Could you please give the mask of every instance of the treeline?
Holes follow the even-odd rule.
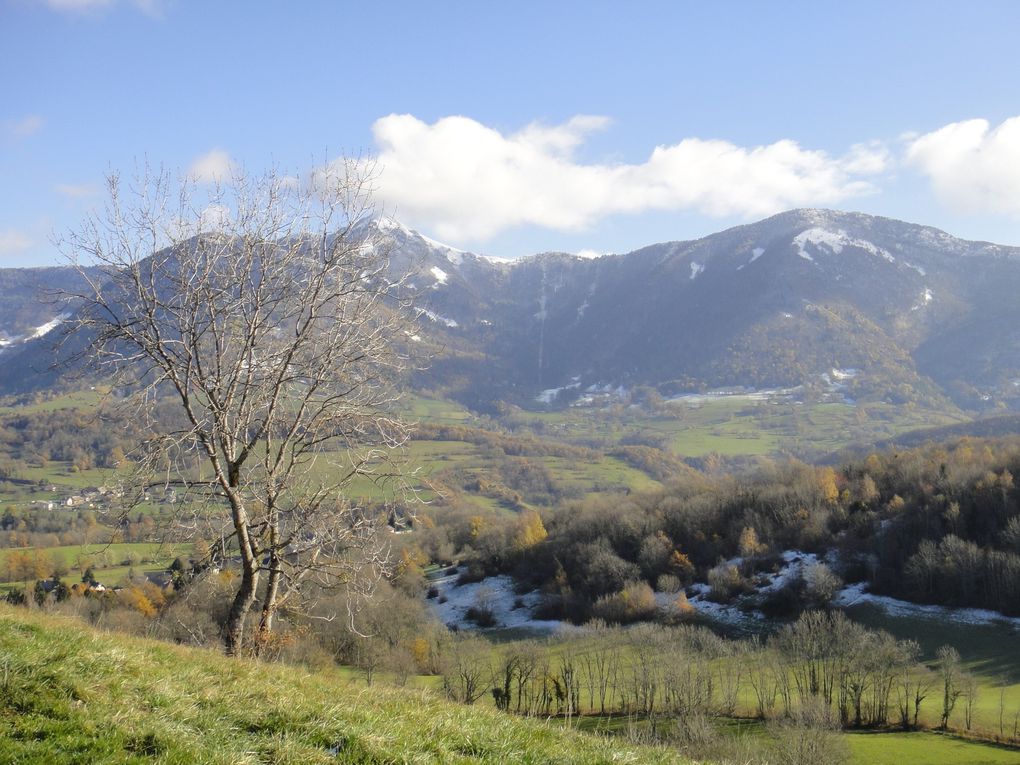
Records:
[[[820,708],[843,728],[888,728],[917,729],[928,721],[943,729],[960,722],[967,731],[973,728],[978,689],[974,678],[965,671],[955,648],[942,647],[931,667],[920,662],[919,644],[853,623],[841,613],[811,611],[782,629],[767,641],[724,639],[704,627],[645,625],[624,629],[594,621],[580,637],[562,636],[545,645],[521,640],[497,649],[478,637],[462,636],[443,667],[443,687],[449,697],[468,704],[490,695],[498,708],[519,714],[547,717],[551,715],[617,714],[672,718],[749,716],[764,720],[779,717],[790,718],[806,708]],[[1003,737],[1007,734],[1003,707]]]
[[[123,427],[124,422],[112,423],[101,419],[96,415],[68,409],[15,414],[0,418],[0,452],[8,457],[0,467],[0,478],[21,479],[20,470],[27,464],[44,466],[51,461],[62,461],[70,463],[79,470],[87,470],[96,467],[114,467],[124,456],[134,441],[134,436]]]
[[[180,541],[179,537],[189,535],[186,529],[183,534],[174,525],[175,510],[162,508],[146,512],[118,512],[106,514],[89,509],[60,508],[53,510],[40,510],[37,506],[21,507],[7,506],[0,516],[0,548],[37,548],[41,549],[64,546],[121,542],[147,542]]]
[[[594,450],[550,440],[515,436],[484,429],[453,425],[418,424],[413,433],[413,439],[418,440],[449,441],[462,441],[476,445],[496,449],[507,455],[539,457],[548,456],[590,460],[599,458],[599,454]]]

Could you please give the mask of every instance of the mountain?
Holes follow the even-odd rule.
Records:
[[[840,390],[847,396],[902,402],[921,399],[934,403],[948,399],[973,408],[994,401],[1015,402],[1020,374],[1020,306],[1014,298],[1020,285],[1020,249],[958,239],[935,229],[868,215],[821,210],[795,210],[693,241],[660,243],[626,254],[590,259],[552,252],[505,264],[447,249],[400,227],[390,230],[396,248],[416,248],[425,278],[438,271],[427,292],[429,325],[447,338],[449,352],[433,364],[430,381],[469,403],[488,390],[496,397],[532,399],[543,390],[578,396],[586,390],[649,385],[666,394],[734,385],[761,388],[804,386],[809,390]]]
[[[84,282],[82,273],[72,267],[19,268],[0,269],[0,294],[3,298],[0,308],[0,348],[16,345],[25,340],[43,335],[56,326],[57,317],[65,310],[60,304],[61,293],[79,289]],[[85,269],[87,275],[95,272],[91,269]]]
[[[824,210],[794,210],[693,241],[654,244],[630,253],[589,259],[563,253],[545,253],[510,262],[458,250],[429,239],[388,218],[369,223],[388,241],[395,270],[413,267],[421,311],[421,338],[438,348],[431,365],[414,382],[485,411],[500,400],[536,404],[537,400],[558,404],[597,391],[648,386],[665,395],[722,387],[797,388],[807,395],[981,408],[1020,402],[1020,248],[960,240],[938,230],[881,217]],[[36,341],[3,354],[23,358],[0,375],[0,387],[18,387],[17,368],[40,368],[45,342]],[[0,330],[8,318],[0,310]]]

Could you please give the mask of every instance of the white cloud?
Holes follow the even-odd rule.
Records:
[[[212,203],[206,206],[200,213],[198,224],[198,230],[206,232],[219,231],[227,227],[230,220],[231,213],[229,208],[221,204]]]
[[[206,205],[198,212],[197,218],[189,213],[171,219],[166,234],[170,240],[160,246],[192,237],[201,234],[211,234],[225,231],[230,228],[231,214],[230,208],[222,204],[213,202]]]
[[[884,144],[878,141],[869,141],[871,142],[854,144],[847,156],[842,160],[843,169],[849,173],[857,174],[874,175],[884,172],[892,162],[889,150]]]
[[[216,148],[196,158],[189,167],[186,175],[191,179],[200,183],[220,183],[229,179],[233,169],[233,164],[229,155],[226,151]]]
[[[8,255],[23,252],[31,248],[34,243],[32,239],[22,232],[14,229],[0,230],[0,255]]]
[[[795,141],[783,140],[765,146],[744,147],[722,140],[686,138],[675,144],[657,147],[642,164],[582,163],[574,155],[590,133],[608,126],[605,117],[578,116],[559,126],[531,125],[516,133],[505,134],[466,117],[451,116],[429,125],[411,115],[391,115],[377,120],[373,127],[378,149],[378,194],[382,202],[413,224],[428,224],[439,236],[454,240],[484,240],[514,226],[531,225],[567,231],[584,229],[606,215],[657,210],[693,210],[712,216],[764,216],[790,207],[830,204],[876,191],[873,185],[859,177],[882,171],[888,159],[879,145],[854,146],[846,157],[835,158],[823,151],[802,149]]]
[[[44,4],[54,11],[81,14],[98,12],[103,11],[116,5],[118,0],[43,0]],[[143,13],[153,18],[162,18],[164,6],[163,0],[131,0],[129,4],[133,6]]]
[[[993,129],[986,119],[975,119],[952,123],[932,132],[911,139],[906,152],[907,162],[928,176],[939,198],[953,209],[968,213],[1003,213],[1020,217],[1020,115],[1006,120]]]
[[[45,4],[53,10],[75,12],[88,12],[102,9],[111,6],[114,0],[44,0]]]
[[[45,125],[45,121],[40,115],[28,115],[20,119],[8,120],[4,122],[4,131],[11,137],[15,139],[21,139],[29,137],[39,131]]]
[[[59,184],[54,187],[57,192],[63,196],[73,199],[81,199],[90,198],[96,196],[100,193],[100,189],[96,186],[92,184]]]

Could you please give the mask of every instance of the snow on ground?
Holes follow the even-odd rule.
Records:
[[[503,257],[488,255],[478,255],[479,258],[491,264],[499,266],[508,267],[513,265],[523,259],[515,260]]]
[[[766,617],[760,610],[741,605],[740,600],[727,604],[718,603],[709,599],[710,585],[699,581],[688,588],[688,601],[698,614],[711,620],[730,625],[759,628]],[[792,550],[782,553],[783,565],[775,572],[756,575],[755,580],[756,584],[755,593],[749,598],[777,591],[792,583],[808,568],[819,563],[818,555]],[[656,592],[656,599],[660,609],[667,610],[672,607],[677,595]],[[743,561],[740,557],[735,557],[723,563],[740,567]]]
[[[458,265],[462,262],[463,256],[466,252],[430,238],[424,235],[419,232],[415,232],[421,239],[429,245],[434,248],[445,250],[445,255],[448,261],[454,265]]]
[[[59,315],[50,321],[35,328],[32,333],[25,339],[32,339],[44,336],[61,324],[70,316],[67,313]]]
[[[466,612],[473,607],[483,606],[491,610],[497,623],[492,629],[505,628],[520,628],[549,633],[565,630],[575,630],[580,629],[560,620],[540,620],[532,618],[530,611],[540,603],[541,595],[537,590],[519,596],[514,590],[514,580],[509,576],[488,577],[477,583],[457,585],[460,569],[455,573],[430,581],[430,586],[438,589],[438,597],[426,600],[429,610],[446,625],[469,630],[480,629],[466,618]],[[445,597],[446,602],[438,602]]]
[[[739,265],[736,270],[742,270],[745,266],[749,265],[754,262],[759,258],[765,253],[765,248],[757,247],[752,250],[750,259],[744,264]]]
[[[567,385],[555,388],[546,389],[542,391],[535,397],[535,401],[543,404],[550,405],[562,391],[579,388],[581,383],[575,377],[573,382]]]
[[[909,263],[903,262],[907,267],[915,271],[922,276],[926,276],[926,270],[919,266]]]
[[[746,626],[758,623],[764,618],[760,611],[742,611],[738,606],[731,604],[722,604],[712,601],[707,598],[710,587],[703,583],[695,583],[688,588],[688,603],[695,608],[698,615],[720,623]],[[677,596],[674,594],[656,593],[656,601],[660,609],[667,610],[671,608]]]
[[[867,583],[855,583],[843,587],[832,600],[832,605],[843,608],[860,604],[870,604],[895,617],[917,617],[966,624],[1008,624],[1020,630],[1020,618],[1007,616],[991,610],[972,608],[951,608],[942,606],[919,604],[890,597],[867,593]],[[756,594],[775,592],[792,583],[810,567],[822,563],[832,564],[833,551],[822,560],[816,554],[795,550],[787,550],[782,555],[783,564],[777,572],[763,575],[764,582],[756,586]],[[765,618],[761,612],[741,610],[737,605],[723,605],[707,600],[709,585],[698,582],[690,588],[689,602],[704,616],[731,624],[746,624]],[[740,558],[726,562],[739,566]]]
[[[441,323],[448,327],[453,328],[460,326],[457,321],[437,314],[436,313],[426,309],[420,309],[420,314],[425,316],[435,323]]]
[[[762,401],[780,397],[794,395],[802,390],[802,386],[788,388],[766,389],[736,388],[716,389],[702,393],[682,394],[667,399],[667,403],[683,403],[696,405],[719,400],[735,400]]]
[[[933,294],[930,288],[925,288],[925,289],[921,297],[921,301],[913,306],[910,310],[915,311],[931,303],[933,299]]]
[[[807,250],[807,245],[812,245],[816,251],[823,247],[827,249],[834,254],[840,254],[845,247],[853,247],[862,249],[871,254],[885,259],[890,262],[895,262],[895,258],[889,252],[866,240],[850,237],[844,230],[832,231],[816,227],[807,229],[794,237],[793,242],[798,251],[798,255],[806,260],[813,262],[813,258]]]
[[[826,372],[821,374],[820,378],[826,385],[830,392],[836,392],[845,391],[847,387],[846,381],[853,379],[858,376],[859,370],[852,368],[841,369],[839,368],[833,368]]]
[[[433,265],[430,270],[431,274],[435,277],[436,281],[436,287],[440,284],[446,284],[448,280],[448,273],[439,268]]]
[[[791,584],[809,568],[820,563],[817,555],[796,550],[789,550],[782,554],[784,565],[778,572],[766,575],[768,582],[757,588],[758,593],[775,592]]]
[[[704,271],[704,265],[696,262],[691,262],[690,265],[691,272],[690,279],[693,280],[700,274]]]
[[[867,592],[867,583],[856,583],[843,588],[834,599],[833,604],[842,607],[847,607],[860,604],[868,604],[873,605],[891,616],[914,617],[965,624],[973,624],[978,625],[1004,623],[1020,629],[1020,618],[1007,616],[991,610],[972,608],[956,608],[934,605],[919,604],[886,596],[877,595]]]
[[[597,383],[588,386],[585,390],[584,394],[580,396],[571,403],[571,407],[588,407],[626,398],[629,390],[623,385],[615,386],[610,383]],[[573,382],[579,382],[579,378],[573,378]]]
[[[541,594],[536,590],[520,595],[515,592],[513,579],[509,576],[488,577],[480,582],[457,586],[457,580],[462,570],[428,582],[438,591],[438,597],[426,600],[428,609],[445,624],[467,630],[478,630],[477,626],[465,617],[469,608],[482,606],[491,609],[498,625],[490,629],[521,628],[547,633],[582,629],[563,621],[534,619],[530,613],[541,601]],[[985,609],[948,607],[919,604],[867,592],[867,583],[854,583],[846,586],[837,593],[831,605],[842,608],[863,604],[873,605],[892,617],[920,618],[975,625],[1004,624],[1020,630],[1020,619]],[[766,619],[761,611],[740,606],[737,602],[729,604],[716,603],[708,598],[711,586],[699,581],[687,588],[688,601],[700,616],[720,623],[758,629]],[[755,596],[777,591],[793,583],[806,569],[823,562],[817,554],[789,549],[781,555],[783,563],[775,572],[758,575]],[[673,610],[678,595],[674,593],[655,593],[657,606],[664,611]],[[735,558],[725,562],[739,567],[741,559]],[[830,563],[831,555],[826,555],[824,562]]]

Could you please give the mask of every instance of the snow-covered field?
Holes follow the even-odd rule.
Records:
[[[695,405],[713,401],[726,400],[767,401],[775,398],[792,396],[802,391],[802,386],[788,388],[762,389],[741,388],[737,389],[715,389],[700,393],[682,394],[667,399],[667,403],[684,403],[690,405]]]
[[[554,620],[539,620],[532,617],[532,610],[541,600],[540,592],[534,591],[521,595],[515,593],[513,579],[509,576],[488,577],[480,582],[457,586],[458,572],[429,582],[430,586],[437,589],[439,595],[426,601],[428,608],[441,621],[448,626],[469,630],[479,628],[466,618],[466,612],[473,607],[483,607],[489,609],[495,617],[496,626],[491,629],[508,628],[520,628],[542,633],[551,633],[563,630],[575,630],[579,628],[565,622]]]
[[[1006,616],[1001,613],[984,609],[968,608],[951,608],[942,606],[919,604],[867,592],[867,585],[863,583],[856,583],[843,588],[834,599],[834,605],[845,607],[861,604],[871,604],[891,616],[921,618],[964,624],[984,625],[989,624],[1007,624],[1020,629],[1020,618]]]

